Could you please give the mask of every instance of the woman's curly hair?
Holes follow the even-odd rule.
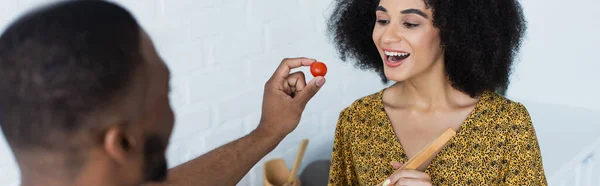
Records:
[[[522,39],[526,29],[526,24],[520,3],[516,0],[458,0],[454,1],[442,0],[424,0],[427,7],[432,8],[433,16],[433,25],[439,30],[445,62],[445,70],[453,86],[457,89],[468,94],[473,97],[487,90],[493,91],[507,87],[511,70],[511,65],[520,47]],[[373,70],[379,74],[385,84],[388,81],[383,71],[383,63],[372,39],[373,30],[376,20],[375,12],[380,0],[335,0],[335,8],[328,22],[328,34],[333,40],[339,54],[343,61],[351,59],[358,68]]]

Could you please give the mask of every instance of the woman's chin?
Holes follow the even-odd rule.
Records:
[[[388,80],[396,82],[400,82],[405,80],[408,79],[408,74],[404,71],[396,71],[396,69],[384,69],[384,71],[385,75]]]

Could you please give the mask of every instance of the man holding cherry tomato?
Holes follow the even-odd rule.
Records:
[[[165,153],[174,123],[174,115],[169,102],[169,70],[156,51],[152,41],[129,12],[118,5],[105,1],[63,1],[26,14],[10,25],[0,37],[0,110],[0,126],[14,154],[20,169],[21,186],[125,186],[147,184],[180,186],[185,185],[235,185],[264,156],[278,145],[298,125],[306,105],[325,83],[324,77],[319,76],[306,83],[303,72],[290,73],[291,69],[312,65],[316,60],[305,58],[284,59],[265,85],[261,119],[258,127],[249,134],[167,171]]]

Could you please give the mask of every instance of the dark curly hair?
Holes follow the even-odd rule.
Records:
[[[520,47],[526,28],[526,24],[520,3],[516,0],[460,0],[456,1],[436,0],[424,0],[427,8],[432,8],[433,16],[433,25],[440,30],[441,45],[444,51],[445,70],[453,86],[457,89],[468,94],[473,97],[487,90],[493,91],[506,88],[511,70],[511,65]],[[379,74],[385,84],[389,82],[383,71],[383,63],[372,39],[373,30],[376,20],[375,12],[380,0],[335,0],[335,8],[328,22],[328,34],[333,40],[339,54],[343,61],[353,60],[358,68],[373,70]]]

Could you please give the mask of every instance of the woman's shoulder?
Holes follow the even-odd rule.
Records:
[[[364,96],[354,101],[348,106],[342,110],[342,114],[350,115],[353,114],[369,114],[378,109],[382,110],[383,106],[382,97],[383,90],[380,90],[380,91]]]
[[[512,124],[518,124],[531,123],[531,119],[528,111],[526,107],[522,103],[512,100],[494,92],[485,92],[481,99],[483,99],[480,104],[484,114],[489,117],[498,120],[509,121],[505,123]]]
[[[368,131],[369,127],[375,126],[375,124],[383,123],[387,117],[383,117],[385,114],[381,96],[383,91],[383,90],[377,92],[360,98],[355,100],[348,106],[341,111],[338,120],[338,128],[343,128],[350,131],[355,131],[350,128],[361,128],[360,132],[361,131]]]

